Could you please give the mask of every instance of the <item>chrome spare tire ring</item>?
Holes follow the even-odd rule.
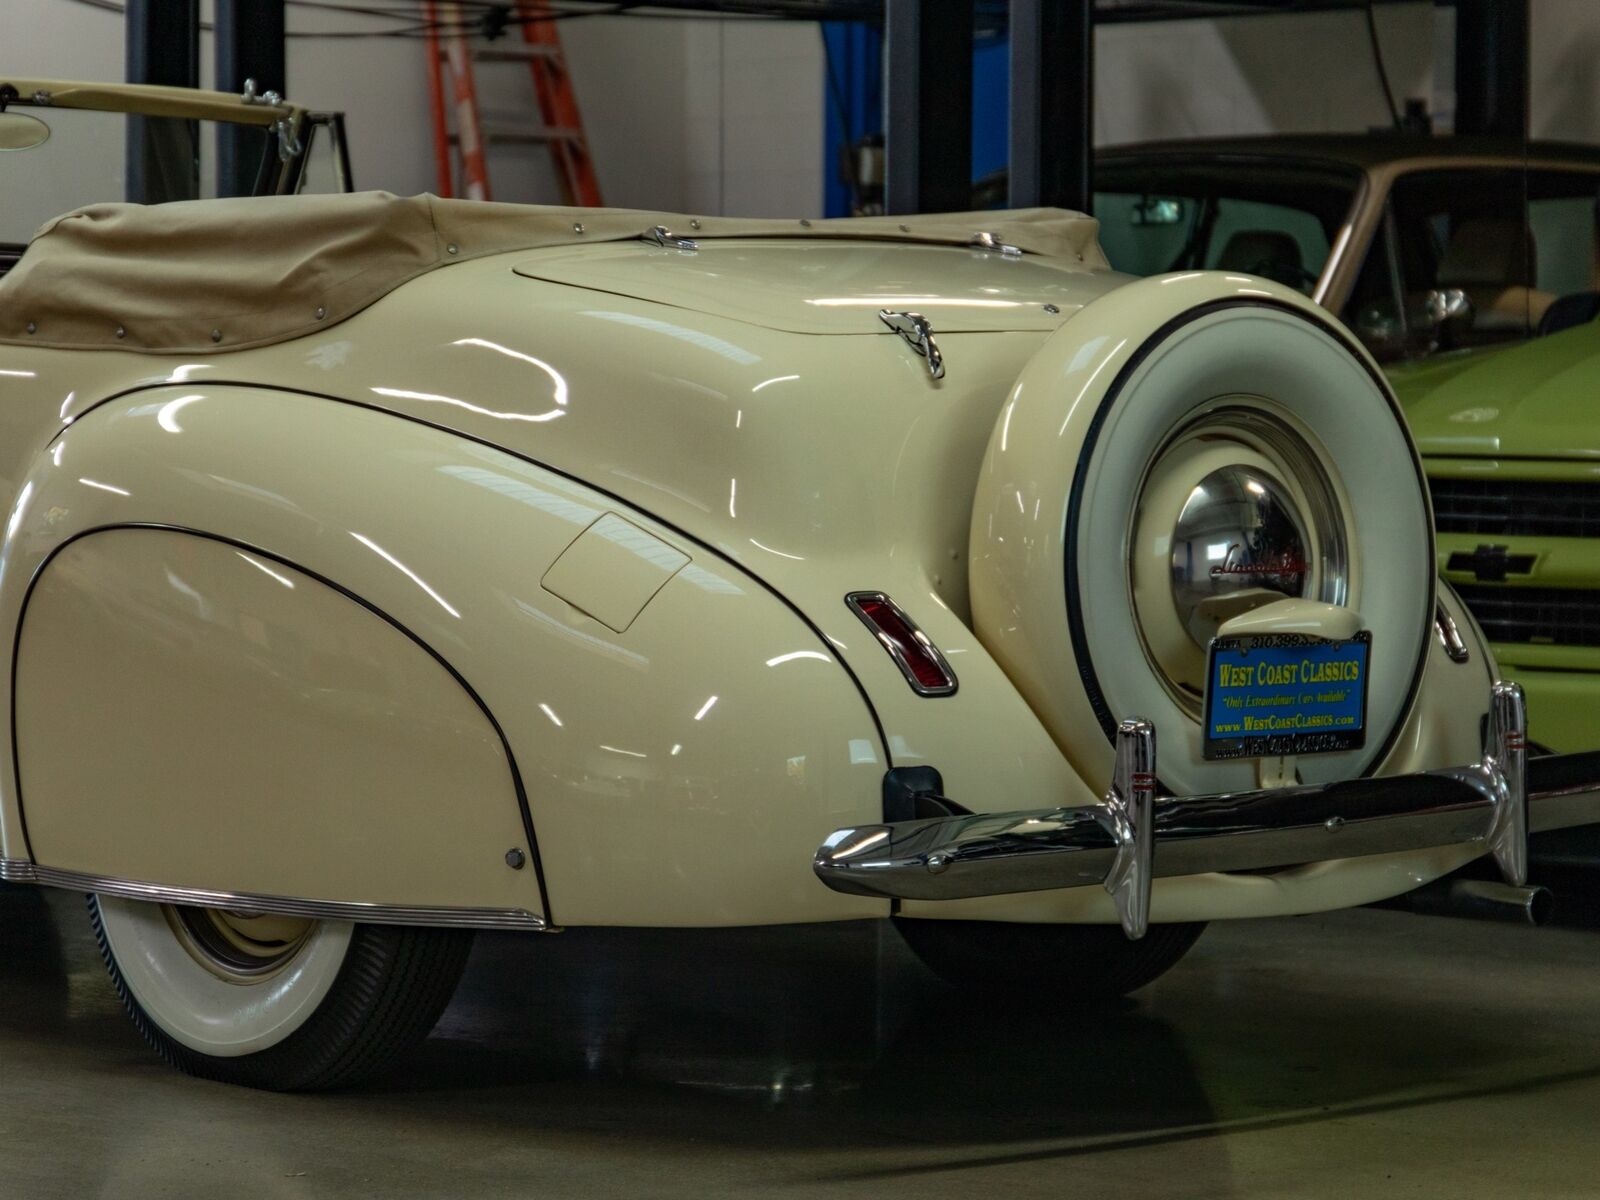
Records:
[[[1133,671],[1127,657],[1144,658],[1132,584],[1123,570],[1114,585],[1105,560],[1117,545],[1125,558],[1149,469],[1176,429],[1249,395],[1254,406],[1283,416],[1323,465],[1347,515],[1348,599],[1374,633],[1376,647],[1366,747],[1301,760],[1299,768],[1307,783],[1370,774],[1382,762],[1410,707],[1428,647],[1434,573],[1431,519],[1419,460],[1391,394],[1369,363],[1322,318],[1267,301],[1230,300],[1197,307],[1158,330],[1123,367],[1104,394],[1080,452],[1067,510],[1064,547],[1067,612],[1080,678],[1105,729],[1129,711],[1155,721],[1167,739],[1186,748],[1164,757],[1163,782],[1179,791],[1222,792],[1256,786],[1253,764],[1203,762],[1192,705],[1180,703],[1147,660]]]

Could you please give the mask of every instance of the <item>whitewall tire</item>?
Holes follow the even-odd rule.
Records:
[[[372,1072],[428,1033],[452,995],[470,949],[470,932],[373,926],[164,905],[91,894],[88,900],[91,921],[113,982],[135,1024],[165,1060],[192,1075],[274,1090],[317,1090],[346,1085]]]

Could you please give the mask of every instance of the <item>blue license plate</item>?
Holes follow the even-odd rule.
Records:
[[[1366,688],[1371,650],[1371,633],[1365,631],[1348,640],[1328,640],[1289,633],[1215,638],[1210,645],[1205,699],[1203,752],[1206,759],[1300,755],[1357,749],[1365,743]]]

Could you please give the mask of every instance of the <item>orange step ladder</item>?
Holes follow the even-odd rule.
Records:
[[[461,5],[447,0],[428,0],[425,4],[429,85],[438,194],[447,198],[458,194],[452,142],[460,149],[460,194],[475,201],[492,199],[486,150],[490,143],[549,145],[566,205],[597,207],[603,202],[553,14],[543,0],[519,0],[509,6],[509,22],[518,24],[522,34],[522,45],[474,44],[473,22],[463,15]],[[474,63],[525,62],[530,71],[541,124],[511,125],[483,122],[479,111]]]

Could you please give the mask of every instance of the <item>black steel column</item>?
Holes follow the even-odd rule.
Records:
[[[885,0],[885,207],[889,214],[968,210],[971,206],[972,87],[974,0]]]
[[[197,87],[199,82],[199,0],[127,0],[125,15],[126,78],[128,82]],[[198,197],[198,123],[176,119],[128,117],[126,137],[126,198],[131,201],[149,203]]]
[[[1089,212],[1092,200],[1093,70],[1092,0],[1010,0],[1009,204],[1013,207],[1049,205]]]
[[[286,96],[285,35],[285,0],[215,0],[215,59],[217,90],[241,94],[247,80],[253,80],[258,94],[270,90]],[[219,196],[251,195],[261,166],[263,139],[261,132],[253,127],[219,124],[217,128],[217,184]]]
[[[1455,79],[1456,101],[1455,131],[1459,134],[1489,134],[1523,139],[1527,135],[1529,106],[1529,0],[1456,0],[1456,34]]]

